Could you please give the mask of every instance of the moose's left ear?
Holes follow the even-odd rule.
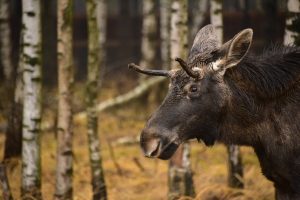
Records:
[[[253,34],[253,33],[252,29],[244,29],[244,30],[240,32],[236,35],[233,38],[233,39],[224,44],[220,49],[219,53],[220,57],[219,63],[223,63],[222,64],[218,66],[214,66],[214,68],[218,68],[223,70],[234,66],[238,64],[244,57],[247,53],[251,45]]]

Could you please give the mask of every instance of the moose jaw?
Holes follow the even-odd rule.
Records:
[[[158,109],[147,122],[141,134],[140,143],[145,155],[152,158],[169,159],[181,143],[190,139],[196,138],[203,141],[207,145],[213,145],[217,140],[226,144],[246,145],[253,147],[259,159],[263,174],[274,183],[276,191],[276,199],[280,200],[293,199],[300,199],[300,122],[300,113],[298,109],[300,105],[300,88],[299,84],[300,72],[300,48],[291,46],[284,47],[276,46],[271,48],[262,55],[258,56],[251,56],[248,52],[251,45],[253,33],[252,29],[244,29],[223,45],[216,38],[213,25],[207,25],[200,30],[196,36],[188,57],[187,62],[179,58],[176,59],[182,68],[170,71],[145,69],[134,64],[129,64],[129,68],[144,74],[158,76],[164,76],[170,78],[170,86],[166,97]]]

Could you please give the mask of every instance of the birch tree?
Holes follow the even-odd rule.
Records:
[[[105,27],[97,22],[97,16],[104,16],[101,14],[96,12],[105,12],[106,6],[106,0],[86,0],[87,6],[88,30],[88,73],[86,91],[87,117],[87,121],[88,125],[87,129],[89,146],[89,155],[90,159],[92,176],[93,196],[94,200],[107,200],[107,195],[102,164],[102,160],[100,152],[100,144],[98,134],[98,120],[96,108],[97,102],[98,83],[99,75],[99,65],[102,59],[100,51],[103,51],[103,46],[100,46],[100,38],[99,34],[104,34]]]
[[[167,70],[170,69],[170,27],[171,7],[171,0],[160,0],[160,28],[161,50],[161,56],[162,64],[163,68]]]
[[[55,199],[60,200],[68,200],[73,198],[72,182],[73,168],[73,159],[72,144],[73,136],[72,113],[72,99],[73,77],[73,67],[72,44],[72,34],[73,0],[59,0],[57,6],[57,20],[58,42],[57,50],[58,62],[58,89],[59,95],[58,102],[57,137],[57,152],[56,175],[56,184]]]
[[[299,34],[300,30],[299,26],[300,20],[300,1],[298,0],[288,0],[287,3],[287,10],[286,23],[284,39],[284,45],[295,44],[299,46],[300,44],[300,36]]]
[[[228,147],[227,145],[228,159],[228,184],[230,187],[239,188],[243,188],[243,180],[242,182],[243,174],[243,169],[241,159],[240,150],[238,146],[236,145],[229,145]],[[210,10],[211,24],[213,24],[216,30],[216,34],[220,42],[223,43],[223,26],[222,5],[222,0],[212,0],[210,5]]]
[[[215,31],[216,35],[221,43],[223,42],[223,23],[222,6],[222,1],[224,0],[211,0],[210,3],[210,18],[211,24],[213,24],[215,28]]]
[[[172,200],[177,199],[181,196],[194,196],[195,194],[192,176],[192,172],[190,166],[190,149],[188,143],[182,144],[171,159],[169,164],[168,179],[169,188],[168,199]],[[185,59],[187,59],[188,49],[188,42],[187,19],[187,0],[173,0],[171,6],[171,35],[170,50],[172,66],[177,66],[177,63],[175,63],[175,58],[178,57]]]
[[[99,31],[99,49],[100,47],[99,55],[100,59],[99,60],[99,65],[101,66],[99,72],[100,70],[99,87],[100,89],[102,85],[103,76],[104,76],[106,65],[105,67],[106,59],[106,29],[107,21],[106,23],[107,17],[107,5],[106,0],[101,0],[99,1],[98,2],[99,6],[97,6],[97,23],[101,31]]]
[[[148,66],[150,67],[154,65],[155,55],[155,40],[156,30],[155,7],[155,0],[144,0],[142,3],[143,9],[143,13],[142,32],[141,51],[142,55],[142,59],[140,63],[141,66]]]
[[[9,17],[10,19],[9,12],[9,0],[0,0],[0,49],[1,61],[0,61],[3,68],[3,72],[6,80],[11,81],[13,77],[13,66],[11,58],[11,54],[12,46],[10,38],[10,34]]]
[[[41,176],[40,178],[41,171],[40,148],[40,133],[41,111],[41,33],[41,25],[40,0],[22,0],[22,39],[23,43],[22,52],[22,63],[24,71],[23,73],[24,89],[23,123],[22,152],[22,199],[42,199],[40,190],[41,186]]]

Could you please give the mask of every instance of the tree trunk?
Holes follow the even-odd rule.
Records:
[[[181,196],[191,196],[191,197],[195,196],[195,193],[193,179],[193,175],[190,164],[190,147],[189,143],[184,143],[176,152],[171,159],[169,165],[168,179],[169,189],[168,198],[169,200],[180,199]]]
[[[186,60],[188,52],[187,46],[188,42],[187,18],[187,0],[173,0],[171,6],[171,32],[170,36],[171,38],[170,47],[171,61],[171,65],[173,68],[179,64],[175,61],[175,57],[180,57]]]
[[[10,111],[8,119],[8,123],[6,131],[6,135],[4,151],[4,160],[6,161],[11,158],[14,157],[18,157],[21,155],[22,149],[22,129],[23,97],[23,82],[22,78],[23,74],[23,70],[21,65],[19,65],[18,68],[16,75],[16,79],[14,80],[13,81],[12,85],[14,85],[14,93],[12,97],[12,101],[10,107]]]
[[[141,66],[153,67],[155,60],[155,50],[156,42],[155,44],[156,29],[155,8],[155,0],[145,0],[141,3],[143,3],[143,17],[142,34],[141,47],[142,59],[140,63],[140,67]]]
[[[22,106],[23,88],[22,73],[22,69],[20,61],[16,71],[14,68],[14,64],[12,62],[12,43],[11,41],[9,21],[9,2],[12,1],[4,0],[0,0],[0,7],[1,17],[0,22],[1,26],[0,35],[1,60],[4,71],[6,82],[6,86],[7,94],[10,100],[9,107],[7,115],[8,123],[6,131],[6,135],[4,151],[4,160],[6,161],[13,157],[19,157],[21,154],[22,141]]]
[[[23,31],[22,29],[23,42],[22,63],[24,71],[23,73],[24,89],[23,125],[22,150],[22,199],[42,199],[40,190],[41,186],[41,176],[40,178],[41,171],[40,148],[40,133],[41,111],[41,78],[41,29],[40,0],[23,0],[22,22]]]
[[[222,8],[222,4],[223,0],[211,0],[210,3],[210,18],[211,24],[213,24],[215,28],[217,37],[222,44],[223,40],[223,21]]]
[[[55,200],[69,200],[73,198],[72,180],[73,172],[73,166],[72,168],[73,160],[72,145],[73,135],[72,112],[72,99],[73,77],[72,32],[73,0],[59,0],[57,8],[58,24],[57,23],[58,39],[57,53],[58,61],[58,93],[59,91],[58,103],[57,136],[57,152],[56,175],[56,183]]]
[[[300,4],[299,0],[288,0],[287,3],[287,10],[286,23],[284,39],[284,45],[288,45],[295,44],[299,46],[300,44],[300,40],[299,31],[300,33],[299,22]]]
[[[241,158],[240,151],[239,147],[236,145],[229,145],[228,147],[227,145],[228,157],[228,184],[230,187],[237,188],[242,188],[244,187],[243,178],[243,167]]]
[[[192,5],[192,15],[191,22],[192,20],[191,30],[189,33],[189,41],[192,42],[200,28],[201,26],[202,28],[205,19],[205,15],[207,12],[209,3],[208,0],[201,0],[193,2],[196,5]]]
[[[192,172],[190,166],[190,152],[189,143],[184,143],[186,144],[181,145],[171,159],[169,165],[168,180],[169,178],[169,189],[168,198],[169,200],[178,199],[182,196],[194,196],[195,194],[192,176]],[[187,16],[187,0],[173,0],[171,7],[171,35],[170,50],[172,61],[171,66],[179,66],[174,61],[176,57],[180,57],[183,59],[187,59],[188,47]]]
[[[235,145],[229,145],[228,147],[227,145],[228,157],[228,184],[230,187],[237,188],[243,188],[243,169],[239,147]],[[222,5],[222,1],[218,0],[212,0],[210,6],[210,10],[211,24],[215,25],[216,30],[216,34],[220,42],[223,43],[223,32]]]
[[[171,0],[160,0],[160,27],[161,51],[161,57],[163,69],[167,69],[166,70],[170,69],[170,28],[171,6]]]
[[[97,101],[98,86],[99,72],[99,65],[101,62],[103,54],[98,52],[103,51],[103,46],[100,46],[100,39],[99,34],[104,34],[103,30],[106,28],[104,27],[97,22],[97,13],[102,9],[106,10],[106,4],[105,0],[88,0],[87,3],[88,32],[88,73],[86,93],[87,114],[88,132],[89,152],[90,159],[92,176],[93,196],[94,200],[107,200],[107,195],[102,164],[102,158],[100,152],[100,144],[98,134],[98,118],[96,109]]]
[[[99,27],[101,31],[99,31],[99,43],[101,50],[100,48],[99,55],[100,59],[99,60],[99,66],[101,66],[99,72],[100,72],[100,76],[99,80],[98,87],[101,88],[102,84],[103,77],[105,73],[106,65],[106,31],[107,21],[106,23],[107,17],[107,7],[106,0],[100,0],[99,2],[98,0],[97,13],[97,22]]]
[[[9,12],[9,0],[0,0],[0,53],[1,57],[0,61],[3,68],[3,72],[4,76],[7,81],[12,81],[13,77],[13,67],[11,54],[12,46],[10,36],[10,32],[9,17],[10,19]]]

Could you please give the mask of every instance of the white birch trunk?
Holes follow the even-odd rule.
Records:
[[[73,0],[58,0],[57,12],[58,20],[57,18],[58,44],[57,48],[58,64],[58,89],[59,95],[58,102],[57,137],[57,152],[56,175],[56,183],[55,200],[69,200],[73,198],[72,182],[73,170],[73,160],[72,145],[73,135],[72,112],[72,98],[73,76],[73,61],[72,36]]]
[[[187,47],[188,43],[188,39],[187,20],[187,0],[173,0],[171,6],[171,40],[170,45],[171,63],[171,67],[178,66],[178,64],[175,60],[176,57],[181,57],[182,59],[186,59],[187,57],[188,51]]]
[[[145,0],[142,2],[143,8],[143,16],[142,33],[141,50],[142,55],[142,59],[140,63],[140,67],[141,66],[153,67],[155,58],[155,40],[156,28],[155,9],[154,11],[155,5],[154,6],[155,0]]]
[[[22,0],[23,9],[22,12],[22,23],[23,31],[22,29],[23,42],[22,63],[24,71],[23,73],[24,89],[23,125],[22,150],[22,193],[23,199],[32,199],[33,196],[36,199],[41,199],[41,194],[40,190],[41,186],[41,176],[40,178],[41,171],[40,148],[40,133],[41,111],[41,36],[41,25],[40,2],[39,0]]]
[[[161,57],[163,69],[167,69],[166,70],[170,69],[170,28],[171,6],[171,0],[160,0],[160,29],[161,49]]]
[[[195,194],[192,176],[192,172],[190,166],[190,151],[189,144],[185,143],[179,147],[179,148],[170,160],[168,176],[169,187],[168,198],[170,200],[177,199],[181,196],[194,196]],[[178,65],[174,60],[177,56],[183,59],[187,59],[188,49],[188,41],[187,18],[187,0],[173,0],[171,7],[171,33],[170,52],[172,60],[171,61],[171,65],[174,70],[174,66]]]
[[[1,57],[0,61],[3,68],[3,72],[6,80],[11,81],[13,77],[13,67],[11,54],[12,46],[10,38],[10,34],[9,17],[10,19],[9,12],[9,0],[0,0],[0,53]]]
[[[229,145],[228,147],[227,145],[228,159],[228,184],[230,187],[237,188],[242,188],[244,187],[243,178],[243,167],[241,157],[240,150],[239,146],[235,145]]]
[[[98,18],[100,9],[105,9],[106,0],[87,0],[87,7],[88,29],[88,71],[87,86],[86,90],[87,94],[86,96],[87,110],[87,121],[88,125],[87,130],[89,146],[89,154],[91,166],[92,181],[93,191],[93,200],[107,200],[106,184],[105,186],[104,174],[102,166],[102,158],[100,152],[100,144],[98,134],[98,118],[96,109],[97,101],[98,86],[99,74],[99,64],[103,62],[101,62],[102,57],[99,56],[104,55],[98,52],[103,51],[103,47],[101,41],[101,34],[105,34],[104,27],[98,23]]]
[[[242,182],[243,174],[243,169],[241,159],[240,150],[238,146],[234,145],[229,145],[228,147],[227,145],[228,159],[228,184],[230,187],[239,188],[243,188],[243,180]],[[222,8],[223,0],[211,0],[210,3],[210,16],[211,24],[213,24],[216,30],[216,34],[218,39],[220,43],[223,43],[223,21]]]
[[[287,11],[288,15],[286,19],[285,35],[284,36],[284,45],[289,45],[294,44],[295,40],[295,37],[299,36],[297,32],[294,32],[288,29],[288,26],[291,26],[293,21],[294,20],[295,20],[297,16],[295,15],[300,13],[300,4],[299,0],[288,0],[287,3]]]
[[[215,28],[216,31],[215,32],[217,37],[220,42],[223,42],[223,23],[222,6],[222,1],[224,0],[211,0],[210,3],[210,18],[211,24],[213,24]]]
[[[107,5],[106,0],[99,0],[97,6],[97,22],[100,30],[99,33],[99,43],[100,47],[99,52],[99,64],[101,67],[99,71],[100,71],[99,84],[98,82],[99,88],[101,88],[102,84],[103,77],[105,73],[105,71],[106,65],[105,67],[106,61],[106,31],[107,21],[106,23],[107,17]]]

